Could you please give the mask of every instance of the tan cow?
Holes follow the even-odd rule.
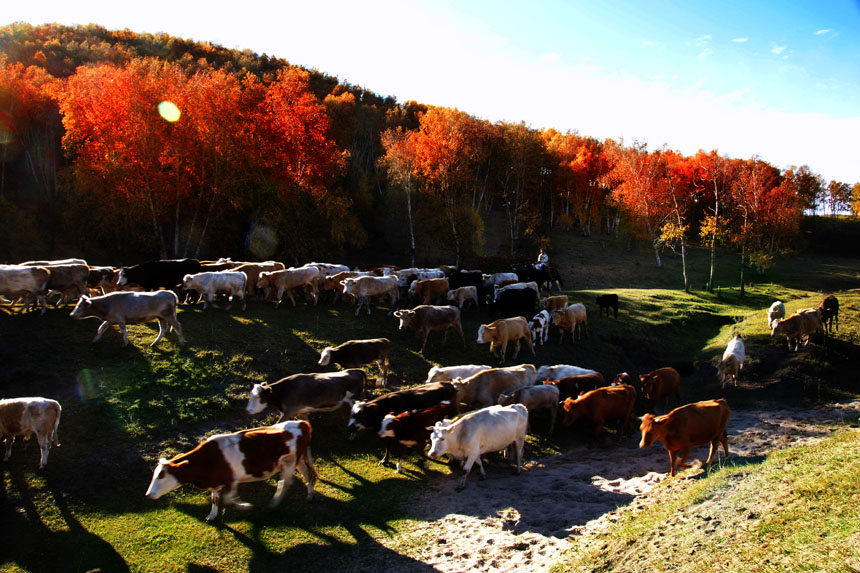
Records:
[[[563,424],[567,426],[579,421],[595,440],[599,437],[604,427],[608,422],[619,421],[619,431],[617,435],[619,439],[628,432],[636,397],[636,390],[630,385],[618,385],[598,388],[585,393],[575,399],[569,397],[563,402],[564,416]]]
[[[800,310],[792,316],[782,320],[774,320],[772,330],[772,336],[783,335],[787,336],[788,349],[795,351],[799,350],[799,346],[802,340],[805,346],[808,344],[811,335],[824,330],[820,312],[816,309],[809,308]]]
[[[500,363],[504,364],[507,345],[511,342],[515,343],[514,359],[516,359],[520,350],[520,340],[525,339],[533,355],[536,356],[528,323],[524,316],[499,319],[487,325],[479,326],[477,341],[478,344],[490,343],[490,352],[494,355],[498,355],[495,350],[500,348]]]
[[[557,325],[561,334],[559,344],[562,344],[565,331],[570,329],[573,342],[577,337],[577,331],[579,331],[579,338],[582,338],[583,329],[587,332],[587,315],[585,307],[582,303],[575,303],[552,313],[553,323]]]
[[[265,301],[270,302],[274,297],[276,309],[278,307],[285,292],[295,308],[296,304],[293,294],[293,290],[307,288],[316,306],[318,298],[318,285],[320,278],[320,271],[317,267],[307,266],[309,267],[291,268],[277,271],[261,272],[257,283],[257,287],[265,290],[267,294]]]
[[[424,280],[416,280],[411,283],[409,289],[409,294],[421,299],[423,305],[427,305],[431,302],[435,302],[439,299],[446,296],[449,289],[449,281],[445,278],[431,278]]]
[[[46,466],[51,443],[57,444],[57,432],[61,411],[61,407],[59,403],[53,400],[36,397],[26,398],[6,399],[0,400],[0,441],[6,439],[6,449],[3,461],[9,461],[11,454],[11,450],[16,436],[23,435],[26,440],[31,434],[35,434],[41,450],[40,469]]]
[[[543,304],[544,308],[551,313],[562,309],[568,306],[568,295],[557,295],[555,296],[549,296],[544,299]]]
[[[257,283],[261,272],[270,272],[286,269],[283,263],[271,261],[256,263],[245,263],[234,268],[233,270],[239,272],[243,272],[247,275],[246,292],[250,297],[256,295]]]
[[[474,305],[476,310],[478,309],[479,305],[476,286],[464,286],[456,289],[449,290],[447,294],[447,300],[451,303],[457,304],[462,312],[465,303],[471,301]]]
[[[458,377],[452,382],[457,390],[457,401],[475,407],[485,407],[497,403],[500,394],[524,385],[533,385],[536,378],[536,371],[533,365],[524,364],[506,368],[495,368],[484,370],[464,379]]]
[[[28,298],[35,297],[36,301],[41,304],[42,314],[45,314],[47,287],[50,276],[50,272],[46,267],[14,265],[0,265],[0,295],[5,296],[12,300],[22,297]]]

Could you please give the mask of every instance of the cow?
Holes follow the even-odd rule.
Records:
[[[531,316],[534,314],[538,298],[537,294],[534,290],[530,289],[520,289],[506,290],[498,295],[498,299],[491,300],[488,306],[489,313],[491,317],[500,316],[504,318],[518,316]]]
[[[366,305],[368,316],[370,313],[370,298],[376,296],[388,296],[390,306],[392,306],[398,301],[398,290],[397,277],[391,276],[382,277],[366,276],[354,278],[346,278],[341,283],[344,288],[344,294],[355,297],[359,302],[354,316],[358,316],[360,310],[362,305]]]
[[[390,349],[390,340],[386,338],[351,340],[334,347],[325,347],[322,351],[318,362],[318,366],[326,366],[331,363],[339,365],[344,368],[358,368],[375,362],[379,366],[382,376],[377,382],[377,386],[383,386],[387,383]]]
[[[290,420],[273,425],[211,436],[190,451],[176,456],[169,460],[161,458],[155,468],[151,482],[145,496],[155,500],[186,483],[211,492],[212,507],[205,520],[210,523],[218,517],[221,504],[232,505],[244,510],[251,509],[252,505],[241,502],[237,494],[237,484],[264,480],[280,472],[280,477],[270,508],[276,507],[283,498],[296,470],[300,471],[306,483],[308,502],[313,497],[315,484],[318,475],[310,454],[311,425],[305,420],[296,421]]]
[[[818,309],[821,317],[822,323],[828,333],[832,332],[833,323],[835,319],[836,330],[838,331],[838,324],[839,304],[838,300],[835,296],[829,295],[820,302]]]
[[[445,278],[430,278],[422,280],[416,280],[411,283],[409,289],[408,293],[417,299],[421,299],[423,305],[427,305],[432,301],[438,301],[443,298],[447,299],[447,293],[449,289],[449,281]]]
[[[260,274],[264,272],[272,272],[286,269],[282,262],[269,261],[264,262],[251,262],[242,264],[232,269],[237,272],[242,272],[247,276],[246,287],[246,294],[251,297],[255,296],[257,291],[257,284]]]
[[[636,399],[636,391],[632,386],[626,385],[600,387],[587,392],[576,398],[569,397],[563,402],[564,415],[563,424],[568,427],[578,420],[595,441],[599,438],[604,427],[608,422],[619,421],[618,439],[628,433]]]
[[[513,269],[516,274],[519,281],[524,282],[536,282],[540,289],[546,289],[549,294],[552,294],[550,279],[550,274],[548,268],[536,268],[531,264],[526,264],[520,265]]]
[[[56,308],[65,303],[71,298],[76,299],[80,296],[85,295],[89,293],[87,286],[89,275],[89,267],[85,264],[70,263],[68,264],[57,264],[47,265],[43,266],[50,271],[50,275],[47,285],[48,292],[56,292],[60,293],[60,297],[55,305]]]
[[[227,311],[231,308],[234,297],[239,297],[242,302],[242,310],[246,310],[246,303],[245,292],[247,277],[244,273],[233,271],[221,271],[219,272],[204,272],[185,275],[182,280],[182,289],[188,291],[193,290],[205,296],[203,309],[205,310],[209,304],[218,309],[218,305],[213,301],[218,294],[228,295]]]
[[[453,329],[460,335],[464,350],[466,349],[465,337],[462,328],[460,311],[457,307],[445,306],[420,305],[410,310],[398,310],[393,315],[399,319],[399,330],[411,329],[415,331],[422,343],[419,353],[423,355],[430,332],[443,331],[443,338],[442,345],[446,343],[448,330]]]
[[[480,270],[460,270],[448,276],[450,289],[455,290],[461,287],[475,286],[477,293],[478,301],[485,301],[486,290],[483,283],[483,276]]]
[[[82,296],[70,315],[77,319],[93,317],[103,320],[92,343],[97,343],[112,323],[118,325],[123,337],[123,346],[127,346],[129,343],[126,323],[141,323],[156,319],[159,324],[159,334],[150,346],[154,347],[171,328],[176,332],[180,343],[185,342],[180,324],[177,319],[178,296],[171,291],[150,292],[115,292],[95,297]]]
[[[110,266],[89,266],[88,271],[87,286],[90,291],[94,291],[102,294],[115,290],[115,278],[118,279],[117,269]]]
[[[180,285],[185,275],[199,273],[201,269],[199,259],[180,259],[176,260],[166,260],[150,261],[122,268],[119,273],[118,286],[137,284],[146,291],[153,291],[161,289],[175,289]]]
[[[457,401],[477,408],[484,407],[497,403],[499,395],[514,388],[525,385],[534,385],[536,374],[535,366],[528,364],[524,364],[505,368],[494,368],[481,371],[467,378],[454,378],[453,383],[457,391]]]
[[[481,479],[487,479],[480,457],[484,453],[499,451],[513,446],[516,459],[516,473],[520,473],[523,455],[525,437],[528,420],[528,411],[521,403],[508,406],[494,405],[466,414],[449,424],[445,421],[437,422],[433,428],[431,438],[431,447],[428,455],[434,460],[447,452],[453,459],[464,460],[464,474],[456,489],[460,491],[466,486],[467,478],[473,464],[477,462],[481,475]]]
[[[785,317],[786,311],[785,304],[781,301],[775,301],[769,308],[767,313],[768,319],[768,327],[773,329],[773,324],[775,320],[782,319]]]
[[[551,313],[554,311],[560,310],[568,306],[568,296],[566,295],[547,296],[543,301],[543,308]]]
[[[559,388],[553,385],[548,385],[534,386],[528,385],[519,387],[510,391],[500,394],[498,398],[498,404],[504,406],[519,403],[525,405],[530,414],[537,411],[548,410],[551,419],[549,430],[547,436],[551,437],[554,431],[560,399]]]
[[[479,303],[477,287],[473,286],[464,286],[447,292],[447,300],[452,303],[457,304],[459,309],[462,311],[465,303],[470,301],[474,304],[476,311],[479,307]]]
[[[811,335],[823,330],[820,311],[817,309],[810,309],[801,310],[789,317],[781,320],[778,319],[774,321],[772,329],[772,336],[783,335],[787,337],[788,350],[792,351],[792,342],[794,345],[794,352],[798,351],[801,341],[807,346]]]
[[[265,271],[260,273],[257,284],[257,288],[264,289],[267,294],[264,302],[270,302],[274,297],[275,309],[279,307],[282,297],[286,292],[295,308],[296,302],[293,294],[294,290],[307,288],[316,306],[318,299],[318,284],[320,277],[320,270],[312,265],[299,268],[292,268],[274,271]]]
[[[57,444],[58,440],[57,433],[62,408],[57,401],[39,397],[29,397],[25,398],[0,399],[0,442],[6,439],[6,447],[3,461],[9,461],[12,448],[16,436],[23,435],[25,440],[35,433],[41,452],[39,469],[45,468],[47,462],[51,444]]]
[[[485,289],[490,289],[502,282],[507,282],[509,281],[518,282],[519,280],[516,273],[510,272],[504,272],[502,273],[496,273],[483,275],[483,285]]]
[[[36,266],[10,265],[0,265],[0,296],[7,296],[13,301],[20,297],[34,297],[41,306],[42,310],[41,314],[44,315],[46,308],[46,298],[50,272],[46,267]]]
[[[503,293],[508,291],[530,289],[534,291],[539,298],[539,289],[537,283],[532,281],[530,282],[511,282],[503,281],[496,284],[494,290],[494,300],[498,300]]]
[[[448,417],[457,416],[458,410],[456,403],[451,401],[443,401],[438,404],[422,409],[397,414],[389,413],[383,419],[378,435],[382,438],[390,438],[400,443],[401,447],[398,461],[396,465],[396,470],[399,474],[402,469],[402,461],[405,452],[409,447],[416,446],[423,459],[425,469],[427,465],[425,461],[429,459],[423,450],[430,438],[432,425]]]
[[[428,371],[428,375],[425,384],[433,382],[446,381],[451,381],[456,378],[467,378],[481,371],[486,370],[491,368],[491,366],[485,365],[459,365],[461,366],[438,367],[434,366]]]
[[[722,390],[725,389],[728,384],[732,382],[737,386],[741,369],[742,370],[745,358],[745,347],[740,335],[735,335],[729,342],[717,366],[718,375]]]
[[[639,381],[625,371],[616,375],[612,381],[610,385],[616,385],[627,384],[636,387],[638,382]]]
[[[370,276],[370,272],[358,271],[344,271],[324,278],[321,285],[321,290],[334,292],[331,304],[333,305],[337,303],[344,294],[344,285],[341,283],[347,278],[355,278],[361,276]]]
[[[603,316],[603,312],[605,309],[607,318],[608,318],[610,309],[613,309],[614,318],[617,319],[618,311],[618,304],[619,300],[617,294],[604,294],[596,296],[596,301],[599,307],[599,316]]]
[[[552,321],[550,313],[546,310],[543,310],[534,316],[529,324],[530,332],[531,330],[533,344],[537,344],[539,342],[542,346],[547,342],[549,334],[549,327]]]
[[[673,367],[662,367],[644,375],[640,375],[640,380],[643,400],[646,411],[652,411],[656,407],[659,399],[666,397],[666,404],[668,407],[669,395],[674,394],[679,405],[681,400],[680,387],[680,374]]]
[[[297,416],[307,419],[308,414],[333,411],[346,403],[351,409],[355,398],[362,394],[366,381],[366,373],[360,369],[349,369],[343,371],[324,373],[294,374],[272,383],[255,384],[252,388],[246,412],[251,415],[257,414],[268,408],[278,409],[281,413],[278,423]]]
[[[707,400],[681,406],[662,416],[657,417],[647,413],[642,419],[640,428],[642,435],[639,448],[648,449],[656,441],[662,442],[670,456],[670,476],[674,476],[679,468],[689,467],[683,463],[689,455],[691,447],[710,443],[709,455],[706,463],[709,467],[720,443],[722,444],[725,456],[728,456],[726,428],[730,414],[730,409],[725,399],[720,398],[716,400]]]
[[[69,259],[55,260],[38,260],[26,261],[19,264],[22,266],[40,266],[63,265],[83,265],[88,266],[87,260],[76,258],[67,258]]]
[[[581,340],[584,329],[587,336],[587,315],[585,307],[582,303],[575,303],[552,313],[552,317],[553,323],[557,325],[561,334],[559,344],[562,344],[565,330],[571,330],[572,340],[575,342],[577,331]]]
[[[477,344],[490,343],[490,352],[495,356],[500,356],[500,363],[504,364],[507,345],[511,342],[515,342],[515,348],[513,359],[517,358],[520,348],[520,340],[524,338],[533,355],[536,356],[528,323],[523,316],[499,319],[487,325],[481,325],[478,329]],[[500,354],[496,353],[496,349],[500,349]]]
[[[593,372],[584,374],[564,377],[554,380],[545,380],[542,384],[556,386],[559,391],[560,401],[564,401],[567,397],[576,398],[581,394],[606,385],[603,375],[598,372]]]
[[[351,271],[349,267],[343,264],[323,263],[312,262],[304,266],[309,267],[316,267],[320,272],[320,277],[324,278],[343,272]]]
[[[560,364],[556,365],[539,367],[537,371],[537,381],[541,382],[549,379],[556,380],[569,376],[576,376],[586,374],[595,373],[595,370],[564,364]]]

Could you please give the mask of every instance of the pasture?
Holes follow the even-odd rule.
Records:
[[[414,452],[404,462],[404,474],[376,466],[384,450],[383,441],[363,431],[353,442],[346,439],[347,410],[312,416],[314,461],[320,474],[315,500],[307,504],[298,475],[280,508],[264,510],[274,491],[274,480],[239,486],[241,497],[256,506],[250,513],[227,507],[221,526],[206,525],[210,496],[188,485],[154,502],[143,497],[157,459],[188,450],[206,436],[275,422],[276,413],[250,417],[243,411],[251,385],[300,372],[314,372],[321,348],[351,339],[386,337],[392,341],[390,390],[422,383],[430,366],[495,362],[486,346],[474,343],[479,324],[488,322],[484,310],[463,312],[466,351],[454,333],[442,347],[440,333],[431,333],[424,357],[414,333],[397,331],[397,320],[379,305],[355,318],[352,305],[267,305],[251,301],[246,311],[202,310],[202,305],[182,305],[178,314],[188,343],[179,347],[172,332],[154,350],[148,346],[157,332],[156,322],[128,327],[132,345],[124,349],[115,327],[93,346],[97,320],[72,321],[69,308],[19,315],[0,314],[0,397],[45,396],[63,404],[59,447],[53,447],[47,469],[39,473],[36,441],[16,441],[11,460],[4,464],[0,503],[0,570],[171,570],[184,571],[424,569],[428,567],[395,549],[398,533],[415,518],[410,504],[430,480],[455,487],[448,465],[435,463],[423,471]],[[560,267],[571,302],[584,301],[589,311],[588,338],[559,346],[555,330],[534,359],[525,346],[511,363],[572,364],[600,370],[608,379],[622,371],[636,373],[675,363],[691,363],[695,373],[681,381],[684,403],[722,395],[711,364],[735,331],[745,336],[748,358],[740,388],[725,390],[731,408],[766,408],[769,403],[812,403],[856,396],[860,298],[857,259],[799,257],[782,261],[743,296],[725,285],[719,294],[679,289],[679,262],[671,258],[662,270],[654,269],[650,254],[601,245],[599,239],[554,238],[552,263]],[[824,293],[837,295],[841,305],[839,333],[824,344],[810,344],[795,355],[786,352],[784,340],[771,339],[764,311],[778,297],[790,310],[817,305]],[[586,440],[579,432],[559,425],[552,440],[531,436],[526,447],[526,460],[553,454]],[[596,294],[616,292],[622,300],[618,319],[597,316]],[[707,253],[692,249],[691,273],[704,278]],[[732,257],[724,255],[719,284],[735,284]],[[494,475],[505,462],[495,461],[488,470],[491,481]],[[383,392],[369,384],[369,395]],[[534,429],[545,430],[539,419]]]

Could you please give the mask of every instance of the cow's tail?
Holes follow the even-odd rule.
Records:
[[[54,445],[59,445],[58,440],[58,428],[60,421],[61,413],[62,409],[58,402],[56,404],[56,416],[53,429],[50,440]]]

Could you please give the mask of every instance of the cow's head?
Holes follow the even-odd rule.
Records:
[[[447,293],[447,300],[450,301],[455,301],[456,299],[456,290],[451,289]]]
[[[320,366],[325,366],[330,363],[331,355],[333,348],[331,347],[327,347],[322,350],[318,364]]]
[[[416,313],[412,310],[398,310],[394,312],[394,316],[399,319],[399,330],[402,330],[408,327],[411,323]]]
[[[448,451],[449,447],[448,440],[451,428],[451,420],[443,420],[428,428],[431,432],[431,446],[428,455],[430,458],[437,459]]]
[[[394,413],[395,412],[390,412],[383,418],[378,435],[380,438],[391,437],[391,438],[395,437],[397,427],[399,426],[399,421]]]
[[[272,288],[274,286],[274,282],[273,278],[276,272],[264,271],[259,274],[257,282],[256,287],[260,289]]]
[[[126,284],[128,280],[127,275],[127,269],[125,268],[121,268],[118,272],[118,278],[116,282],[117,285],[121,286]]]
[[[365,411],[364,413],[366,402],[361,401],[357,401],[353,405],[347,427],[348,439],[353,440],[357,432],[365,428]]]
[[[480,344],[492,342],[495,336],[496,331],[496,327],[492,327],[489,325],[480,325],[478,330],[477,343]]]
[[[257,414],[263,411],[267,406],[267,399],[271,394],[271,388],[268,384],[265,383],[261,384],[255,384],[251,389],[249,401],[246,407],[246,412],[251,415]]]
[[[73,318],[79,319],[91,316],[91,308],[92,304],[89,297],[86,295],[82,295],[79,299],[75,307],[69,315]]]
[[[645,449],[650,448],[654,441],[659,440],[660,438],[659,430],[666,417],[656,417],[652,414],[649,413],[644,415],[641,419],[640,429],[642,436],[639,446],[640,448]]]
[[[171,470],[182,465],[190,463],[186,460],[178,464],[174,464],[166,459],[161,458],[158,463],[157,467],[155,468],[151,482],[145,494],[149,499],[156,499],[173,490],[182,485]]]
[[[613,380],[611,384],[613,386],[622,385],[626,385],[635,386],[633,378],[628,372],[624,372],[617,375]]]
[[[584,409],[578,398],[576,399],[567,397],[562,406],[564,411],[563,425],[569,426],[576,422],[585,414]]]
[[[187,290],[191,289],[191,283],[193,280],[193,278],[191,274],[185,274],[182,280],[182,289]]]
[[[354,278],[346,278],[339,283],[344,287],[344,292],[347,294],[352,294],[356,293],[356,282]]]
[[[641,389],[643,398],[647,404],[655,401],[659,398],[660,382],[659,376],[647,374],[645,375],[640,375]]]

